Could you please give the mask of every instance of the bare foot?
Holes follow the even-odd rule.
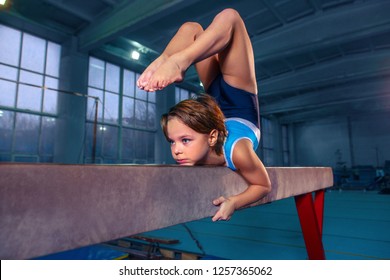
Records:
[[[179,63],[178,56],[172,55],[162,64],[158,68],[150,77],[147,85],[145,85],[144,90],[149,91],[161,90],[171,84],[177,82],[181,82],[184,78],[184,74],[187,69],[183,69],[180,67],[181,63]]]
[[[137,86],[141,89],[145,89],[145,88],[149,82],[150,79],[154,73],[160,66],[162,64],[166,61],[168,57],[163,54],[156,59],[146,68],[137,81]]]

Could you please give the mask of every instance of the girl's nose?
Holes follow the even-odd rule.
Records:
[[[177,155],[182,153],[182,149],[181,149],[180,145],[175,145],[174,149],[174,153]]]

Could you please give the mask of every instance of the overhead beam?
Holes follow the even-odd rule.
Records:
[[[379,50],[374,52],[349,56],[337,60],[319,64],[312,67],[304,68],[293,73],[288,73],[265,80],[260,84],[261,96],[272,96],[284,92],[289,92],[301,90],[309,88],[314,88],[334,84],[351,80],[355,80],[364,77],[389,73],[390,68],[390,64],[386,63],[390,54],[390,50]]]
[[[113,6],[118,3],[114,0],[103,0],[101,1],[109,5]]]
[[[66,12],[74,15],[79,18],[88,22],[90,22],[93,20],[93,16],[81,11],[80,12],[80,8],[76,6],[72,6],[69,4],[65,4],[62,0],[61,2],[53,0],[45,0],[45,2],[53,6]]]
[[[140,0],[135,0],[131,1],[122,1],[121,4],[117,5],[112,12],[97,21],[92,23],[79,34],[79,47],[80,51],[88,51],[98,47],[119,36],[126,34],[128,35],[130,32],[140,27],[151,24],[164,16],[171,13],[184,6],[192,4],[195,0],[182,1],[184,0],[152,0],[148,1]]]
[[[348,86],[331,87],[321,90],[313,90],[312,92],[283,99],[279,101],[273,102],[262,107],[262,114],[265,115],[305,110],[328,107],[328,106],[341,105],[348,103],[352,103],[366,101],[383,97],[388,97],[390,90],[390,81],[383,79],[374,79],[371,81],[357,81],[354,83],[346,85]]]
[[[229,196],[241,192],[247,188],[247,183],[236,173],[224,167],[195,167],[136,165],[68,165],[46,164],[14,164],[0,163],[0,259],[26,259],[112,240],[181,223],[212,216],[218,210],[212,203],[213,199],[222,195]],[[331,168],[275,168],[267,168],[272,184],[272,192],[253,206],[293,196],[305,194],[324,189],[333,185],[333,177]]]
[[[261,34],[252,38],[252,42],[255,53],[255,61],[261,61],[268,60],[281,57],[295,53],[302,53],[319,48],[323,48],[324,44],[331,45],[337,45],[347,41],[368,36],[390,30],[390,19],[388,12],[390,9],[390,2],[386,1],[368,1],[352,5],[347,6],[343,9],[338,9],[334,11],[329,11],[307,17],[300,21],[286,25],[278,29],[273,29],[271,33]],[[337,26],[337,28],[330,28],[330,26]]]
[[[386,114],[386,117],[390,112],[390,106],[387,101],[389,99],[386,97],[382,97],[375,100],[361,101],[357,102],[353,102],[342,104],[328,105],[328,106],[313,108],[306,108],[305,110],[285,112],[278,115],[278,121],[282,124],[295,123],[299,122],[314,121],[324,119],[337,119],[341,117],[362,116],[369,116],[381,114]],[[381,118],[384,122],[386,118]]]
[[[14,10],[0,12],[0,22],[23,31],[31,33],[40,36],[57,43],[61,43],[68,39],[72,36],[73,32],[70,28],[63,25],[58,25],[54,28],[49,25],[42,22],[37,22],[27,18]]]

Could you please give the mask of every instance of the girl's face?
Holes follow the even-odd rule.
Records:
[[[173,157],[178,164],[191,166],[205,164],[207,161],[208,157],[212,150],[209,144],[210,137],[206,134],[199,133],[195,131],[186,125],[178,119],[174,117],[168,121],[167,128],[167,134],[171,147],[171,152]]]

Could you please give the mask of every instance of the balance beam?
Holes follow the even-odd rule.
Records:
[[[29,259],[54,253],[100,243],[181,223],[213,216],[217,209],[212,203],[213,199],[222,195],[228,196],[241,192],[247,188],[247,184],[239,175],[225,167],[189,167],[165,165],[80,165],[0,163],[0,259]],[[272,192],[253,206],[289,197],[295,197],[309,259],[325,259],[322,242],[322,219],[324,196],[324,189],[333,185],[333,177],[331,168],[320,167],[296,168],[276,168],[267,168],[272,184]],[[313,191],[317,196],[312,196]]]

